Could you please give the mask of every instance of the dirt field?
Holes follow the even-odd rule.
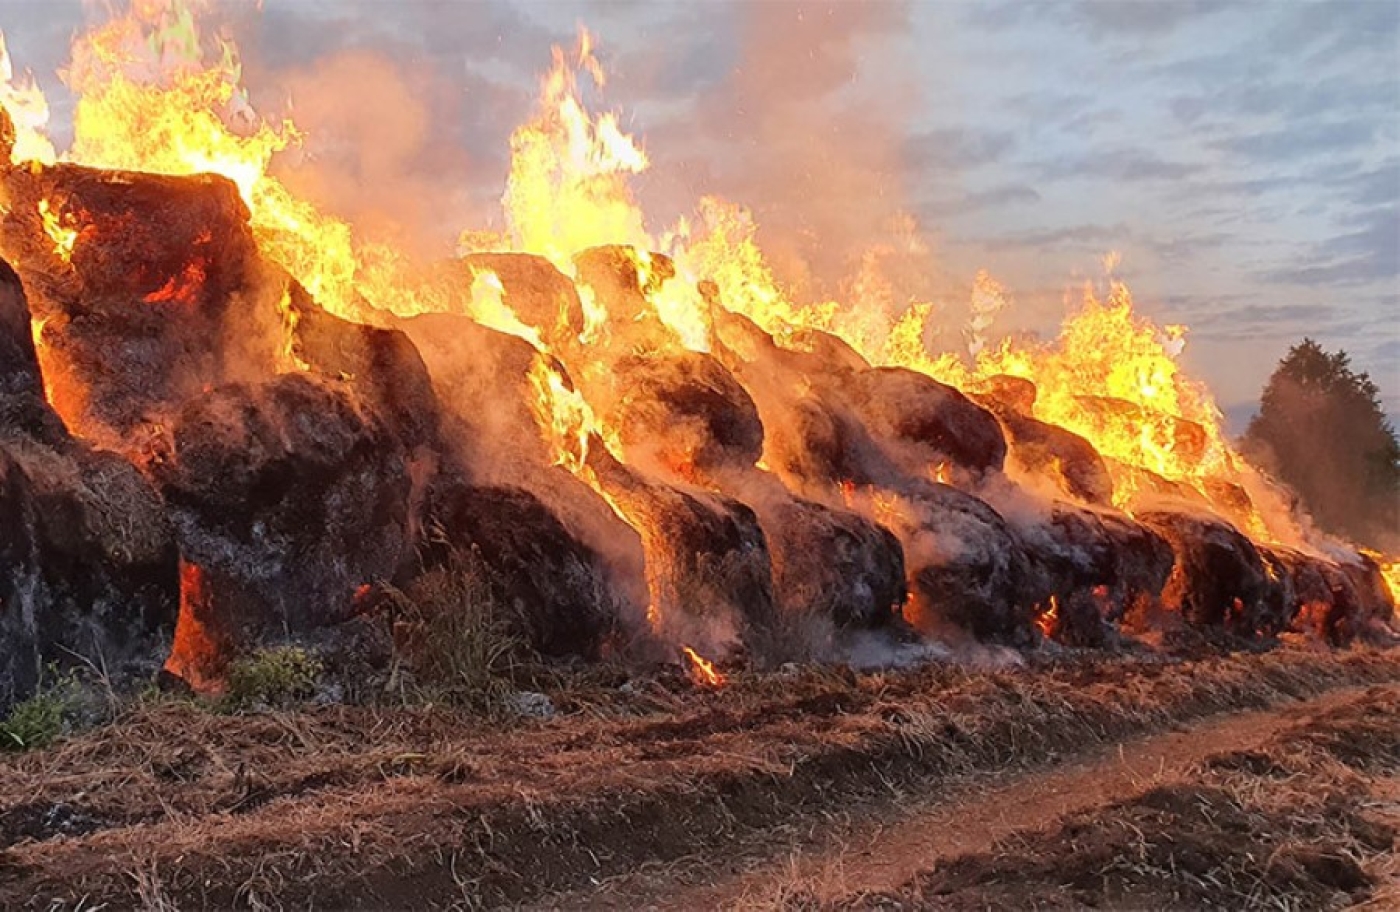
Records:
[[[1193,661],[1083,658],[1002,671],[939,667],[873,675],[816,669],[735,679],[724,691],[698,690],[678,675],[631,676],[608,668],[562,675],[550,694],[561,714],[550,720],[501,724],[438,709],[329,706],[292,713],[222,715],[170,700],[130,708],[113,723],[30,754],[0,756],[0,908],[164,907],[409,908],[493,905],[614,908],[1335,908],[1360,902],[1387,909],[1400,902],[1393,826],[1400,825],[1400,652],[1282,650]]]

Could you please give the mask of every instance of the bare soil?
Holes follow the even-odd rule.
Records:
[[[676,674],[633,676],[605,668],[562,675],[550,693],[562,714],[552,720],[504,724],[438,708],[322,707],[296,712],[222,716],[188,703],[162,702],[129,708],[113,723],[35,753],[0,757],[0,908],[166,907],[409,908],[512,905],[629,907],[794,904],[891,908],[1032,906],[1070,884],[1069,905],[1198,907],[1214,897],[1195,884],[1222,878],[1212,867],[1177,881],[1159,872],[1183,871],[1170,840],[1240,814],[1253,835],[1206,844],[1202,858],[1224,857],[1227,870],[1268,871],[1261,897],[1303,896],[1296,906],[1326,908],[1336,895],[1359,903],[1384,894],[1382,829],[1365,830],[1374,815],[1325,805],[1347,785],[1383,794],[1393,770],[1400,653],[1363,650],[1330,653],[1289,649],[1184,662],[1096,657],[999,670],[938,667],[865,676],[831,668],[736,677],[724,691],[697,690]],[[1295,852],[1292,835],[1319,819],[1319,830]],[[1255,806],[1278,780],[1291,797]],[[1135,845],[1138,874],[1117,863]],[[1173,741],[1171,729],[1196,725]]]

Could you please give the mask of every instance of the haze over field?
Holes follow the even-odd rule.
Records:
[[[1213,386],[1236,431],[1278,358],[1304,334],[1346,351],[1378,382],[1391,415],[1400,407],[1400,9],[1383,0],[1342,3],[814,4],[456,3],[355,1],[270,2],[260,12],[254,3],[219,5],[243,53],[252,102],[265,115],[292,107],[320,168],[297,189],[364,220],[375,215],[412,225],[446,253],[461,226],[497,223],[511,130],[528,117],[552,44],[569,44],[578,21],[595,31],[610,78],[603,99],[645,143],[652,165],[636,183],[657,231],[709,192],[750,205],[783,278],[814,296],[842,294],[873,242],[882,246],[896,306],[912,297],[931,297],[947,315],[942,345],[958,347],[972,276],[984,267],[1009,287],[1015,299],[996,328],[1051,333],[1062,315],[1065,288],[1101,271],[1101,256],[1114,249],[1142,309],[1162,322],[1190,325],[1186,361]],[[5,0],[0,17],[16,66],[33,71],[54,105],[55,135],[64,143],[72,102],[54,74],[66,61],[70,38],[96,10],[74,0]],[[372,149],[351,141],[369,117],[382,122]]]

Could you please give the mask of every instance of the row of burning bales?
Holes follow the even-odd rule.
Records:
[[[157,655],[168,671],[201,688],[216,687],[230,660],[266,643],[363,629],[385,610],[380,595],[472,553],[493,598],[523,638],[544,655],[660,657],[691,647],[708,656],[773,663],[798,654],[836,656],[851,639],[1034,646],[1049,637],[1070,645],[1101,646],[1128,631],[1180,625],[1254,639],[1301,632],[1338,643],[1388,627],[1395,609],[1377,564],[1340,547],[1329,554],[1256,543],[1197,497],[1125,513],[1113,507],[1110,471],[1087,440],[1034,418],[1035,386],[1005,377],[967,395],[911,369],[873,367],[837,337],[804,330],[779,343],[702,282],[708,353],[677,346],[647,292],[672,278],[667,259],[622,247],[589,248],[575,257],[573,280],[542,258],[520,253],[476,254],[442,267],[464,302],[455,312],[400,318],[370,307],[371,326],[332,315],[259,251],[238,188],[220,177],[167,177],[62,165],[6,168],[0,308],[0,704],[31,691],[46,663],[98,658],[112,669]],[[517,332],[499,332],[466,315],[485,280]],[[1045,482],[1035,493],[1006,474],[1009,462]],[[586,331],[602,311],[607,332]]]

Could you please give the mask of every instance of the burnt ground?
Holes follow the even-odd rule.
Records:
[[[605,668],[561,674],[551,693],[562,715],[545,721],[502,723],[440,708],[332,706],[248,715],[219,715],[192,704],[163,700],[128,707],[113,722],[31,754],[0,756],[0,908],[174,907],[411,908],[485,905],[612,906],[684,905],[695,889],[733,886],[704,905],[887,908],[1105,907],[1110,908],[1330,908],[1346,902],[1385,902],[1385,870],[1393,845],[1384,803],[1395,809],[1400,653],[1286,651],[1183,661],[1090,658],[1001,670],[935,667],[865,676],[831,668],[737,677],[724,691],[696,690],[674,675],[632,676]],[[877,877],[861,878],[859,849],[817,849],[848,875],[819,884],[794,858],[832,833],[916,832],[922,814],[965,801],[964,839],[909,851]],[[968,783],[1044,796],[1075,775],[1105,784],[1084,804],[1045,802],[1043,814],[1006,821],[1000,834]],[[1182,727],[1190,750],[1162,760],[1157,776],[1113,773],[1104,757],[1155,757],[1152,738]],[[957,835],[957,814],[937,826]],[[760,890],[739,875],[756,870]]]

